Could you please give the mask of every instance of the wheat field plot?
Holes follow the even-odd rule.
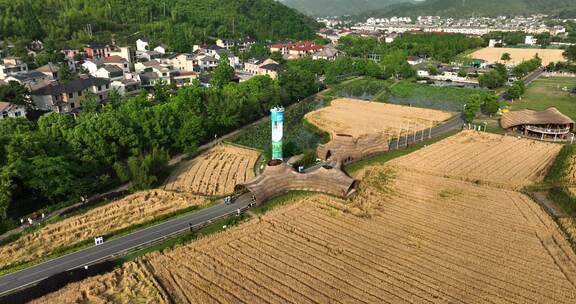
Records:
[[[444,176],[449,176],[496,185],[517,188],[542,181],[549,167],[563,146],[558,144],[541,142],[534,140],[470,131],[463,131],[456,135],[443,140],[435,144],[393,161],[393,163],[407,167],[414,170],[426,172]]]
[[[254,173],[253,169],[259,155],[256,151],[242,148],[230,145],[220,145],[208,151],[189,161],[182,163],[171,175],[163,188],[172,191],[187,192],[205,195],[220,195],[232,193],[236,184],[245,182],[254,178]]]
[[[426,303],[565,304],[576,303],[576,255],[558,226],[535,201],[512,188],[466,181],[463,173],[478,172],[497,179],[496,171],[505,176],[508,185],[537,180],[548,164],[548,158],[559,152],[555,145],[482,134],[464,132],[384,165],[368,167],[356,172],[354,177],[361,181],[355,195],[346,200],[320,194],[304,196],[226,231],[177,247],[170,251],[152,253],[141,258],[137,272],[150,274],[147,293],[165,295],[174,303]],[[475,156],[475,169],[466,169],[453,176],[447,174],[445,154],[463,157],[455,160],[455,168],[470,166],[464,161],[463,155]],[[86,292],[72,285],[45,298],[58,301],[57,294],[66,294],[69,299],[80,299]],[[409,164],[420,164],[421,153],[432,161],[425,171]],[[522,158],[512,147],[518,146],[535,154],[534,158]],[[79,285],[97,287],[102,278],[90,278]],[[98,299],[107,295],[103,289],[90,294]],[[526,169],[515,169],[517,164],[528,165]],[[484,155],[489,155],[489,161],[484,161]]]
[[[542,66],[546,66],[550,63],[562,62],[566,61],[563,55],[564,50],[558,49],[537,49],[529,48],[525,49],[517,48],[483,48],[469,55],[470,58],[486,60],[487,62],[496,63],[511,64],[516,65],[528,60],[533,59],[537,54],[542,60]],[[511,60],[507,61],[502,61],[501,58],[504,53],[510,54]]]
[[[151,190],[134,194],[101,207],[95,208],[81,215],[75,216],[47,225],[39,230],[25,235],[16,241],[0,247],[0,267],[20,262],[28,261],[48,255],[57,248],[70,246],[80,242],[134,225],[147,222],[159,216],[173,212],[193,206],[200,206],[208,203],[206,199],[189,194],[169,192],[162,190]]]
[[[368,134],[385,133],[396,135],[400,131],[406,132],[408,129],[411,132],[425,130],[448,119],[453,115],[452,113],[435,110],[360,100],[352,99],[338,99],[332,101],[330,106],[308,113],[305,117],[309,122],[332,134],[342,133],[358,137]]]
[[[35,304],[62,303],[83,303],[104,304],[113,303],[130,304],[134,303],[151,304],[163,304],[170,303],[167,296],[158,285],[151,274],[141,262],[129,262],[121,268],[109,273],[91,278],[80,282],[73,283],[60,290],[40,299],[30,302]]]
[[[576,299],[576,257],[552,220],[529,197],[514,191],[390,167],[375,167],[360,172],[363,182],[356,197],[349,202],[323,195],[308,196],[226,231],[177,248],[169,252],[149,254],[143,258],[144,272],[151,274],[149,281],[158,282],[147,293],[168,295],[173,303],[518,303],[574,303]],[[46,298],[51,300],[79,298],[87,293],[74,284]],[[97,277],[81,282],[79,286],[98,286],[103,279]],[[98,298],[104,297],[108,291],[100,290],[89,295]],[[67,298],[56,298],[59,293]]]

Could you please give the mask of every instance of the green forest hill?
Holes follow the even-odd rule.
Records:
[[[576,0],[485,0],[481,1],[471,0],[427,0],[420,3],[404,3],[393,5],[380,10],[374,10],[366,13],[365,15],[375,17],[433,15],[457,17],[480,16],[544,14],[555,15],[568,18],[576,16]]]
[[[48,48],[54,49],[64,45],[81,46],[86,42],[100,40],[109,42],[112,37],[119,43],[126,43],[144,36],[156,43],[162,42],[168,44],[173,50],[180,51],[190,50],[192,44],[208,41],[214,38],[241,38],[249,36],[261,40],[291,38],[297,39],[312,38],[318,26],[314,20],[274,0],[102,0],[0,0],[0,39],[14,42],[41,39]],[[90,36],[86,26],[91,26],[93,37]]]

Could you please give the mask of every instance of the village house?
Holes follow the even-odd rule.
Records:
[[[150,50],[150,47],[148,42],[144,40],[140,39],[139,38],[136,42],[136,50],[141,52],[145,52]]]
[[[114,80],[119,80],[123,78],[124,74],[124,70],[115,65],[103,65],[92,75],[95,77],[100,78],[104,78]]]
[[[132,74],[127,74],[125,79],[115,80],[111,82],[112,89],[119,93],[120,95],[125,96],[134,96],[139,95],[142,90],[140,76],[137,74],[133,76]]]
[[[231,50],[232,48],[236,47],[241,51],[243,52],[247,50],[253,45],[257,42],[255,40],[251,38],[245,38],[243,39],[219,39],[216,41],[216,45],[222,48],[227,50]]]
[[[197,63],[195,63],[195,56],[192,54],[187,53],[184,53],[180,54],[176,54],[168,57],[163,61],[173,66],[175,70],[184,71],[196,71],[197,69]]]
[[[110,80],[102,78],[95,78],[94,77],[77,79],[66,83],[55,82],[31,92],[32,99],[35,106],[40,110],[53,111],[59,113],[66,113],[77,112],[81,107],[83,101],[87,94],[91,93],[96,96],[96,100],[100,103],[104,102],[108,97],[109,92],[111,88],[110,84]]]
[[[52,79],[58,79],[59,77],[59,70],[60,70],[59,66],[56,65],[52,63],[49,63],[36,69],[36,71],[40,72],[49,77]]]
[[[158,52],[160,54],[165,55],[167,53],[168,47],[166,45],[162,44],[154,48],[154,51]]]
[[[312,59],[315,60],[327,60],[332,61],[336,59],[339,55],[339,51],[334,47],[330,47],[326,46],[323,50],[316,52],[312,55]]]
[[[40,72],[35,70],[31,70],[31,71],[24,73],[8,76],[4,81],[7,83],[14,81],[26,86],[30,89],[31,88],[36,87],[40,84],[45,84],[53,79],[52,77]]]
[[[132,47],[128,46],[123,46],[125,47],[117,47],[112,50],[109,54],[109,57],[118,57],[122,58],[127,61],[128,64],[133,63],[135,60],[136,56],[136,52]]]
[[[199,77],[198,73],[191,71],[176,71],[171,74],[171,84],[175,84],[179,87],[191,84],[193,80],[198,79]]]
[[[271,59],[259,60],[253,58],[248,60],[244,63],[244,67],[243,71],[254,76],[255,75],[269,75],[272,79],[276,79],[279,71],[281,67],[277,62]]]
[[[92,43],[85,46],[84,50],[87,58],[94,59],[99,59],[110,56],[111,48],[112,47],[108,44],[102,43]]]
[[[408,56],[407,58],[407,62],[412,66],[420,64],[424,62],[424,59],[417,56]]]
[[[1,102],[0,100],[0,120],[2,119],[9,118],[26,117],[26,107],[21,105],[18,105],[7,102]]]
[[[112,56],[109,56],[104,58],[99,62],[103,65],[110,66],[115,66],[122,70],[125,73],[129,73],[130,71],[129,65],[129,61],[126,59],[120,56],[116,55]]]
[[[80,50],[79,49],[67,46],[64,46],[61,51],[69,61],[74,61],[76,55],[81,54]]]
[[[0,60],[0,80],[4,80],[8,76],[20,74],[28,72],[28,67],[26,63],[17,57],[7,57]]]
[[[316,52],[318,52],[324,49],[323,46],[310,41],[306,41],[302,42],[298,42],[294,43],[290,42],[286,43],[278,43],[270,45],[270,52],[278,52],[290,59],[300,58],[307,55],[311,55]]]

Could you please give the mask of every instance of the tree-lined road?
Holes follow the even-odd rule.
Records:
[[[110,257],[147,244],[173,234],[190,229],[190,225],[195,226],[200,225],[229,214],[234,214],[239,209],[245,209],[251,203],[252,199],[251,194],[244,194],[237,199],[233,204],[227,205],[223,203],[201,210],[185,216],[175,218],[164,223],[160,224],[141,230],[132,233],[110,241],[106,241],[102,244],[78,251],[28,268],[0,277],[0,295],[31,285],[58,273],[96,263]]]

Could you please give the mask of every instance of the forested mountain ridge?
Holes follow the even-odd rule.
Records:
[[[576,0],[485,0],[481,1],[467,0],[427,0],[421,3],[405,3],[393,5],[383,9],[368,12],[364,15],[376,17],[395,16],[408,16],[431,15],[458,17],[480,16],[516,15],[539,14],[544,14],[566,16],[576,16]]]
[[[409,0],[280,0],[285,4],[296,9],[305,14],[315,16],[330,16],[353,15],[365,12],[367,11],[381,9],[393,3],[406,2]]]
[[[211,37],[238,38],[249,36],[259,39],[312,38],[318,25],[314,20],[273,0],[99,0],[0,0],[0,39],[13,41],[39,39],[47,43],[47,47],[59,47],[65,44],[75,44],[80,45],[91,40],[110,40],[113,36],[120,44],[145,36],[153,41],[166,43],[178,50],[183,50],[195,43],[205,41]],[[93,36],[86,30],[86,26],[91,26]]]

